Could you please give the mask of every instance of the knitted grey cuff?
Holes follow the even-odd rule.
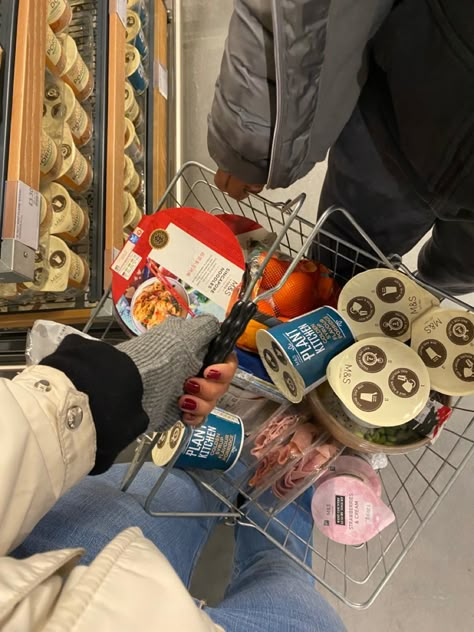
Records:
[[[143,335],[118,345],[118,349],[124,352],[130,357],[137,367],[143,383],[143,407],[150,420],[151,429],[162,432],[168,429],[180,419],[181,413],[177,403],[183,392],[183,382],[199,373],[210,342],[215,338],[219,330],[219,323],[213,316],[203,315],[192,319],[184,320],[180,318],[168,317],[165,322],[155,327]]]

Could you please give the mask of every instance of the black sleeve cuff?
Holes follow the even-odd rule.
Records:
[[[42,360],[40,364],[46,365],[61,371],[71,380],[77,390],[88,395],[96,431],[97,441],[96,462],[90,474],[99,474],[104,472],[112,465],[118,454],[136,438],[145,431],[149,423],[148,417],[142,408],[143,384],[138,370],[133,362],[126,354],[103,342],[92,341],[77,335],[68,335],[55,352]]]

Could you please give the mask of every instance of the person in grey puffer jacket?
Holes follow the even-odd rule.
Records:
[[[215,184],[238,200],[250,193],[261,191],[264,185],[270,188],[287,187],[305,175],[329,153],[328,170],[322,192],[319,213],[333,204],[346,208],[386,254],[407,252],[433,227],[433,235],[423,247],[418,262],[421,278],[456,294],[474,290],[474,149],[474,4],[468,0],[254,0],[236,0],[209,122],[208,148],[218,167]],[[324,227],[335,235],[367,250],[367,245],[340,214],[333,215]],[[328,253],[325,263],[333,263]]]

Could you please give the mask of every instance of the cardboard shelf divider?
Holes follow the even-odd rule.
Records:
[[[110,267],[115,255],[115,250],[122,247],[124,201],[123,203],[124,179],[124,163],[125,107],[124,99],[125,81],[125,28],[117,12],[111,12],[109,18],[109,55],[108,96],[107,139],[106,210],[105,251],[104,275],[105,287],[109,285],[111,278]]]
[[[151,0],[155,2],[154,9],[155,22],[154,31],[154,50],[153,105],[153,194],[153,211],[157,208],[158,203],[166,189],[168,177],[167,169],[168,161],[168,100],[160,91],[157,85],[160,71],[159,64],[167,73],[168,65],[168,44],[167,40],[168,28],[168,19],[166,7],[163,0]]]

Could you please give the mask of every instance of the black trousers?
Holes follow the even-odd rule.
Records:
[[[474,292],[474,170],[470,166],[474,152],[468,151],[464,157],[459,151],[473,145],[474,129],[467,120],[459,137],[455,137],[447,124],[443,126],[437,124],[441,116],[452,122],[467,101],[474,116],[474,89],[465,80],[474,76],[474,62],[467,73],[466,59],[449,58],[451,49],[434,21],[422,42],[416,30],[416,18],[422,19],[421,33],[428,20],[428,14],[417,16],[423,2],[401,2],[375,40],[372,65],[357,107],[329,154],[328,169],[321,196],[319,214],[333,204],[345,207],[386,255],[395,254],[404,255],[432,228],[432,236],[421,250],[418,260],[418,272],[424,280],[454,294]],[[423,101],[423,95],[431,89],[427,79],[411,103],[406,92],[413,92],[418,78],[428,76],[426,65],[433,61],[428,54],[432,47],[442,62],[448,61],[446,71],[451,77],[458,75],[462,93],[444,95],[445,99]],[[335,214],[325,225],[325,229],[363,250],[368,250],[367,244],[340,214]],[[344,258],[353,259],[354,251],[339,247],[337,269],[341,277],[349,277],[374,263],[359,256],[360,268]],[[328,265],[334,268],[336,256],[323,247],[316,255]],[[401,25],[410,23],[417,44],[410,53],[410,37]],[[439,91],[447,89],[442,75],[433,77],[439,84]],[[333,249],[335,244],[323,238],[322,243]],[[401,9],[416,11],[405,16]],[[443,147],[452,152],[452,157],[447,157]]]

